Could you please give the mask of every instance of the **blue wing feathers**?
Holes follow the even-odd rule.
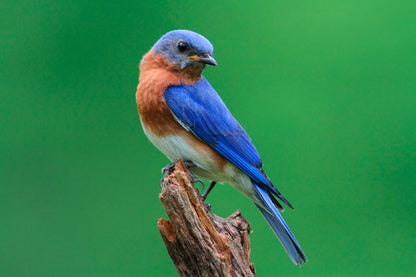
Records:
[[[251,140],[245,131],[232,115],[219,96],[206,79],[203,77],[193,85],[189,85],[169,86],[164,93],[164,98],[168,106],[177,119],[183,124],[187,126],[196,136],[208,144],[248,175],[252,179],[275,195],[290,207],[291,205],[280,193],[273,185],[261,169],[262,165],[261,159]]]
[[[207,143],[216,145],[220,148],[228,148],[242,158],[245,162],[254,167],[261,168],[261,159],[258,153],[247,134],[238,122],[234,118],[221,99],[205,78],[202,77],[196,84],[192,85],[169,86],[164,93],[164,98],[171,111],[180,121],[188,126],[196,136],[202,139]]]

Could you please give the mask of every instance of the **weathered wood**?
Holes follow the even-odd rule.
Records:
[[[208,205],[203,203],[201,195],[192,183],[183,162],[179,159],[174,170],[164,179],[162,191],[159,197],[170,221],[160,218],[158,222],[158,227],[169,254],[180,276],[255,276],[255,266],[250,261],[250,243],[249,238],[250,226],[239,210],[225,219],[211,213]]]

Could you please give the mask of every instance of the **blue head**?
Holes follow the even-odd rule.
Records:
[[[206,38],[199,34],[188,30],[175,30],[165,34],[155,43],[154,48],[155,54],[159,54],[164,58],[168,60],[170,64],[178,65],[183,69],[189,67],[195,68],[201,70],[205,67],[206,64],[213,65],[218,65],[213,57],[213,46]]]

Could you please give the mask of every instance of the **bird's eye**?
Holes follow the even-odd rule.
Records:
[[[186,43],[182,41],[180,41],[177,45],[178,50],[181,52],[183,52],[187,50],[188,48],[188,47],[187,43]]]

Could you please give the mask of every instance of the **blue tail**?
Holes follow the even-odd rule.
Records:
[[[263,201],[264,206],[268,208],[268,211],[257,205],[262,214],[277,236],[288,254],[293,262],[300,267],[302,264],[302,262],[306,263],[307,259],[305,255],[301,249],[295,237],[292,233],[272,201],[271,197],[267,191],[258,185],[254,181],[253,184],[260,196]]]

